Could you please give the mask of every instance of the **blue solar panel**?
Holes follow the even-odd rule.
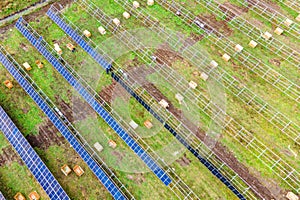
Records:
[[[1,192],[0,190],[0,200],[5,200],[5,198]]]
[[[155,117],[158,121],[162,123],[167,130],[182,144],[196,157],[197,157],[199,161],[207,167],[212,173],[214,175],[219,179],[230,189],[241,199],[243,199],[244,198],[242,194],[237,191],[231,184],[220,172],[215,166],[205,159],[195,150],[186,142],[184,138],[177,134],[175,130],[166,123],[165,122],[147,103],[138,95],[124,82],[115,74],[112,72],[111,74],[112,78],[119,82],[121,86],[125,88],[127,92],[133,96],[141,105]],[[66,24],[62,18],[61,18],[54,12],[50,8],[47,13],[48,16],[70,36],[73,40],[79,44],[83,39],[78,35],[76,33],[71,27]],[[94,58],[90,53],[90,51],[89,51],[91,47],[89,47],[89,49],[83,47],[84,50],[88,53]],[[98,62],[100,65],[102,64]]]
[[[22,134],[15,125],[6,113],[0,105],[0,129],[4,134],[8,140],[12,145],[31,172],[35,178],[37,180],[50,198],[50,193],[53,193],[52,197],[54,197],[50,199],[59,199],[66,200],[70,199],[46,166],[39,157]],[[63,192],[57,193],[56,187],[60,189]],[[2,55],[1,53],[0,57],[2,64],[3,62]],[[0,199],[4,198],[1,193]]]
[[[58,25],[63,28],[64,31],[75,41],[88,53],[102,66],[107,70],[108,70],[111,68],[111,64],[110,64],[96,51],[79,35],[69,26],[59,17],[50,9],[47,11],[47,15]]]
[[[215,166],[205,159],[194,149],[186,142],[184,138],[177,134],[175,130],[166,123],[165,122],[147,103],[138,95],[124,82],[115,74],[112,72],[111,74],[112,78],[113,78],[123,86],[127,91],[129,93],[148,111],[159,121],[160,121],[169,132],[174,135],[176,139],[186,147],[194,156],[198,158],[198,160],[208,168],[212,173],[214,175],[219,179],[235,194],[241,199],[244,199],[243,195],[239,192],[236,189],[220,172]],[[53,11],[50,8],[47,13],[48,16],[70,36],[73,40],[79,44],[83,39],[78,35],[76,33],[71,27],[67,25],[62,18],[61,18]],[[84,50],[88,53],[94,58],[90,53],[89,49],[92,47],[87,48],[83,47]],[[102,64],[98,62],[100,65]]]
[[[244,198],[242,194],[237,191],[231,184],[220,172],[217,168],[205,159],[184,140],[181,136],[177,134],[175,130],[172,128],[166,123],[164,121],[149,105],[126,84],[115,74],[112,72],[111,74],[113,78],[123,86],[143,107],[147,110],[159,121],[164,124],[164,126],[168,131],[174,135],[176,139],[184,145],[192,154],[198,158],[200,162],[204,164],[212,173],[214,175],[218,178],[241,199],[243,199]],[[73,40],[79,44],[83,39],[78,35],[76,33],[72,28],[65,23],[63,19],[62,19],[51,10],[51,8],[50,8],[47,13],[48,16],[70,36]],[[84,50],[88,53],[94,58],[90,53],[90,51],[89,51],[91,47],[87,48],[83,47]],[[136,153],[140,156],[142,155],[136,152]],[[122,137],[123,141],[124,140],[126,139]],[[100,64],[102,63],[97,62]],[[159,174],[156,175],[159,176]],[[159,173],[161,172],[156,172]]]
[[[121,127],[98,102],[76,79],[73,75],[69,73],[65,67],[49,52],[46,47],[41,44],[41,40],[39,40],[33,36],[33,35],[25,26],[26,23],[21,17],[16,24],[17,29],[22,33],[41,54],[46,58],[65,79],[70,83],[89,104],[106,122],[123,140],[136,154],[140,156],[139,153],[142,152],[146,155],[142,156],[144,157],[140,157],[144,162],[165,185],[169,185],[171,183],[171,179],[168,176],[144,150],[134,141],[134,139],[129,136]],[[44,44],[47,42],[43,40]]]
[[[76,151],[92,170],[96,176],[102,183],[103,185],[107,185],[110,187],[106,187],[115,199],[126,199],[117,187],[101,169],[91,157],[85,150],[77,141],[64,123],[59,119],[48,105],[38,94],[30,83],[22,77],[22,76],[8,59],[0,52],[0,61],[19,83],[21,86],[30,96],[47,116],[56,127],[62,134],[70,143]],[[27,155],[25,149],[20,148],[20,144],[26,145],[24,144],[28,141],[18,134],[18,129],[12,129],[12,134],[7,137],[10,141],[15,137],[16,139],[11,142],[15,147],[20,155]],[[28,165],[29,169],[33,169],[35,171],[41,170],[46,170],[46,166],[42,162],[38,160],[38,156],[34,155],[32,150],[30,150],[33,155],[32,157],[26,157],[22,158]],[[52,193],[53,199],[69,199],[66,195],[62,188],[55,185],[56,190],[48,192]],[[51,184],[55,181],[54,177],[49,179],[48,178],[48,182],[43,179],[44,175],[40,175],[35,178],[39,181],[43,181],[40,183],[46,192],[45,186]],[[7,128],[2,123],[1,128],[3,132],[7,132]],[[12,122],[5,122],[9,127],[13,127]],[[37,169],[36,166],[40,166]],[[59,193],[59,196],[55,195]],[[22,142],[17,142],[20,140]]]

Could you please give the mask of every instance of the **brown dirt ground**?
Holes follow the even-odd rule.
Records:
[[[276,66],[280,66],[281,65],[281,61],[278,59],[277,59],[273,58],[275,59],[270,59],[269,62],[274,65]]]
[[[103,88],[99,93],[100,97],[104,99],[104,101],[108,102],[106,103],[111,103],[114,99],[114,89],[117,83],[114,79],[112,82],[113,83]]]
[[[187,47],[192,46],[196,43],[204,38],[204,35],[194,34],[196,33],[192,33],[191,32],[190,37],[186,38],[182,45],[181,50]]]
[[[0,154],[0,167],[5,166],[3,165],[8,165],[12,162],[16,161],[21,165],[23,165],[23,163],[21,159],[15,151],[11,145],[8,146],[2,149],[2,154]]]
[[[55,127],[50,120],[47,119],[45,123],[43,125],[39,126],[39,134],[37,135],[28,135],[26,138],[32,147],[36,147],[43,150],[47,150],[50,146],[54,145],[58,145],[59,146],[65,143],[66,143],[66,141],[63,136],[60,136],[56,133],[58,133],[58,131]]]
[[[62,99],[58,96],[55,96],[56,100],[56,104],[59,104],[61,109],[60,109],[62,113],[66,116],[68,120],[72,123],[75,121],[79,121],[84,119],[89,115],[95,115],[95,114],[94,110],[90,107],[88,103],[84,101],[80,98],[77,96],[72,96],[72,95],[71,91],[68,91],[68,98],[71,99],[71,103],[67,103]]]
[[[224,7],[221,7],[222,10],[222,8],[224,9],[225,6],[226,8],[230,11],[234,11],[234,15],[237,16],[241,15],[248,12],[249,11],[249,7],[240,7],[236,5],[232,4],[228,2],[226,2],[223,4],[221,5],[224,6]],[[231,13],[229,16],[232,17]],[[231,20],[230,18],[227,20]]]
[[[143,183],[144,181],[145,183],[145,179],[144,174],[140,173],[136,174],[128,175],[126,177],[130,180],[132,180],[137,184],[139,185]]]
[[[184,167],[189,165],[191,163],[191,159],[190,161],[186,156],[186,154],[184,154],[181,158],[176,160],[176,162],[180,164],[180,165]]]
[[[266,6],[268,7],[266,8],[272,8],[272,9],[277,11],[279,12],[281,11],[281,7],[276,3],[271,0],[258,0],[260,1],[254,0],[248,0],[249,3],[253,5],[253,4],[257,2],[262,3]]]
[[[236,5],[229,3],[231,2],[226,2],[222,4],[219,4],[222,11],[227,12],[227,16],[226,21],[230,21],[231,20],[235,17],[243,14],[248,12],[251,7],[257,2],[262,3],[267,7],[267,11],[269,7],[279,12],[281,11],[281,10],[280,6],[270,0],[259,1],[255,0],[248,0],[249,5],[246,7],[240,7]],[[271,11],[272,13],[272,10],[268,10]]]
[[[204,27],[209,31],[216,30],[220,33],[221,33],[226,36],[230,36],[233,32],[233,30],[227,25],[227,21],[223,20],[216,20],[218,19],[214,16],[216,15],[209,14],[211,15],[205,14],[207,15],[198,15],[197,18],[205,23],[210,25],[210,27]],[[216,35],[220,36],[219,34],[215,32]],[[210,28],[211,27],[213,28]]]
[[[162,64],[166,63],[169,66],[171,66],[173,62],[177,61],[178,60],[183,61],[183,58],[175,52],[168,49],[172,49],[167,45],[165,44],[160,47],[156,51],[153,55],[157,57],[157,60],[156,58],[157,63]]]

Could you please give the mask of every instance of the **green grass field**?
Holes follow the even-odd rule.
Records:
[[[40,1],[41,0],[25,0],[27,1],[19,0],[4,0],[0,2],[0,11],[1,9],[0,15],[0,19],[12,14],[16,13],[16,12],[24,9]]]
[[[126,123],[133,119],[139,126],[137,132],[151,148],[155,150],[201,199],[235,199],[234,194],[219,181],[190,153],[183,149],[167,130],[163,128],[161,124],[131,97],[117,97],[110,104]],[[172,192],[167,188],[151,173],[131,173],[137,168],[139,172],[147,169],[106,123],[92,112],[86,119],[75,121],[74,125],[91,146],[96,142],[100,142],[105,150],[98,155],[113,169],[117,176],[137,199],[177,199]],[[110,195],[69,145],[65,144],[60,146],[52,145],[47,150],[35,149],[72,199],[111,199]],[[16,28],[3,34],[4,39],[1,43],[16,60],[20,64],[28,61],[34,68],[28,73],[31,77],[50,99],[61,109],[61,100],[76,107],[74,100],[78,95],[62,77],[17,30]],[[232,94],[226,90],[226,112],[240,123],[264,144],[297,170],[300,166],[300,161],[293,155],[288,147],[290,144],[293,151],[300,153],[299,145],[290,142],[291,140]],[[279,111],[298,125],[300,121],[300,105],[290,99],[256,75],[250,72],[237,60],[233,62],[223,62],[220,55],[224,51],[208,39],[203,39],[196,44],[205,51],[210,57],[220,63],[221,67]],[[101,92],[112,83],[111,77],[82,49],[78,46],[76,52],[72,53],[65,47],[68,42],[75,44],[65,33],[46,16],[41,16],[38,21],[31,21],[30,25],[51,45],[58,42],[63,50],[63,57],[97,92]],[[0,93],[0,103],[25,136],[30,135],[39,136],[39,126],[45,122],[45,116],[37,106],[5,69],[1,65],[0,70],[0,83],[7,79],[13,80],[14,88],[9,91],[2,83]],[[283,191],[292,189],[284,181],[277,176],[258,159],[249,153],[243,144],[237,141],[223,131],[220,141],[249,171],[249,173],[265,184],[272,182],[274,187],[280,187]],[[0,191],[9,199],[18,191],[26,194],[35,189],[44,199],[48,198],[39,186],[24,165],[20,166],[16,161],[8,165],[0,167],[0,182],[6,183],[0,185]],[[108,41],[114,35],[108,31],[104,37],[99,34],[97,29],[100,24],[81,8],[74,3],[64,10],[64,15],[76,25],[91,32],[93,41],[108,52],[117,47],[115,41]],[[146,77],[148,81],[154,84],[163,95],[167,97],[174,107],[183,111],[188,119],[193,120],[203,128],[206,132],[213,121],[188,100],[186,101],[192,111],[179,104],[174,96],[177,89],[168,83],[159,74],[154,73]],[[295,83],[300,80],[299,70],[292,66],[288,62],[282,61],[280,66],[273,65],[269,60],[278,57],[267,49],[262,47],[254,49],[247,47],[250,38],[231,27],[233,33],[227,38],[242,45],[253,55]],[[197,33],[172,14],[157,4],[151,7],[146,7],[144,2],[143,8],[162,23],[171,29],[180,32],[188,38]],[[209,97],[210,93],[206,82],[192,74],[199,69],[185,60],[176,59],[172,63],[172,68],[186,79],[195,81],[203,94]],[[124,9],[112,0],[95,0],[94,2],[112,17],[121,17]],[[126,69],[133,65],[144,65],[143,61],[137,57],[136,52],[128,52],[118,57],[114,62]],[[84,168],[85,174],[79,178],[73,173],[66,178],[59,169],[65,162],[71,166],[78,164]],[[179,1],[185,2],[184,7],[196,14],[214,15],[204,7],[197,5],[193,0]],[[185,166],[176,161],[178,157],[170,157],[168,149],[163,147],[168,146],[178,147],[181,157],[184,152],[190,163]],[[143,28],[143,23],[132,17],[128,20],[121,19],[122,26],[128,30]],[[6,5],[6,9],[0,13],[0,18],[27,6],[34,1],[16,5],[12,3]],[[260,29],[272,31],[272,26],[252,12],[243,15],[248,19],[254,19],[266,24]],[[295,47],[299,46],[300,41],[293,38],[275,36],[285,44]],[[0,152],[9,145],[1,132],[0,137]],[[143,126],[143,122],[147,119],[153,121],[154,127],[149,131]],[[283,13],[292,16],[296,16],[294,12],[280,4]],[[107,143],[109,139],[113,139],[118,145],[116,150],[111,149]],[[44,69],[38,69],[33,62],[38,59],[44,63]],[[115,91],[115,95],[122,96],[121,92]],[[102,46],[102,42],[110,45]],[[21,180],[25,180],[26,184],[22,184]],[[235,3],[235,1],[221,1]],[[178,150],[174,148],[171,152]]]

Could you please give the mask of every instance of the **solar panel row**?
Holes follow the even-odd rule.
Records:
[[[0,105],[0,129],[19,155],[31,172],[50,198],[51,199],[58,199],[65,200],[70,199],[66,193],[52,174],[28,142],[12,121]],[[3,62],[1,54],[1,62]]]
[[[160,168],[157,164],[137,143],[129,134],[125,132],[123,128],[119,125],[93,96],[89,92],[66,68],[56,59],[56,57],[51,54],[43,44],[47,44],[48,43],[41,38],[37,39],[34,34],[29,31],[27,27],[28,25],[21,17],[16,24],[17,29],[22,33],[41,54],[46,58],[65,79],[70,83],[89,104],[106,122],[123,140],[127,144],[144,162],[151,170],[165,185],[169,185],[171,182],[171,180],[161,167]]]
[[[96,61],[97,62],[107,70],[108,70],[111,68],[111,64],[110,64],[96,51],[80,36],[70,27],[69,26],[65,26],[64,22],[58,17],[55,14],[50,8],[47,12],[47,15],[60,26],[63,26],[65,31],[67,32],[67,34],[71,36],[83,49],[93,57]]]
[[[117,75],[112,72],[112,77],[124,87],[142,106],[154,116],[157,120],[161,122],[168,131],[182,144],[204,165],[210,170],[213,175],[214,175],[220,180],[235,194],[241,199],[245,199],[243,195],[234,187],[228,179],[224,177],[216,167],[211,163],[200,155],[197,150],[196,150],[190,146],[186,140],[182,137],[170,126],[166,123],[165,122],[152,108],[140,97],[124,82]]]
[[[131,91],[130,86],[129,86],[119,78],[116,74],[112,72],[111,74],[112,78],[113,78],[123,86],[128,92],[148,111],[159,121],[163,124],[166,129],[191,152],[194,156],[198,158],[198,160],[208,168],[212,173],[214,175],[219,179],[235,194],[241,199],[243,199],[244,198],[242,194],[226,179],[214,165],[205,159],[194,149],[171,127],[152,109],[151,108],[143,99],[132,90]],[[83,40],[80,36],[76,35],[76,32],[64,22],[64,20],[60,17],[53,11],[52,12],[52,7],[48,10],[47,14],[51,19],[65,31],[68,35],[72,37],[72,39],[78,43],[82,40]],[[86,50],[85,47],[84,50]],[[88,50],[87,53],[89,53]]]
[[[106,188],[112,195],[116,199],[127,199],[123,195],[119,190],[119,189],[109,178],[101,169],[97,164],[81,145],[80,145],[76,139],[68,129],[66,125],[60,120],[52,109],[46,103],[42,97],[38,94],[30,83],[20,74],[9,60],[0,52],[0,60],[5,67],[10,73],[18,82],[21,86],[30,96],[47,116],[55,126],[62,134],[67,140],[75,150],[87,164],[96,176]],[[51,185],[52,187],[52,181],[51,177],[47,176],[48,182],[46,181],[41,184],[44,187]],[[32,158],[25,158],[25,163],[27,160],[31,164],[35,162],[30,159]],[[45,168],[41,166],[38,162],[38,167],[45,171]],[[61,193],[58,187],[54,185],[57,192]],[[37,180],[44,177],[42,176],[36,176]],[[20,146],[16,146],[17,152],[20,148]],[[59,197],[54,199],[60,199]],[[51,181],[49,185],[49,180]]]
[[[0,190],[0,200],[5,200],[5,198],[1,192]]]

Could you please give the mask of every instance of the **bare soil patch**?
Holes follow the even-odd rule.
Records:
[[[217,20],[216,16],[211,14],[209,15],[198,15],[197,18],[198,19],[206,24],[209,24],[210,27],[205,26],[204,28],[209,31],[211,31],[217,35],[220,36],[222,36],[217,33],[220,33],[226,36],[230,36],[233,32],[233,30],[227,25],[227,21],[225,20]]]
[[[16,153],[11,145],[8,146],[2,149],[2,154],[0,154],[0,167],[7,165],[8,165],[13,162],[15,161],[19,163],[21,165],[23,165],[23,163],[21,159],[17,153]]]
[[[258,0],[260,1],[254,0],[248,0],[248,1],[250,5],[251,6],[252,6],[258,2],[259,4],[263,4],[264,8],[265,6],[267,9],[268,10],[272,12],[272,10],[270,10],[272,9],[277,11],[280,12],[281,10],[280,6],[276,3],[271,0]],[[271,8],[271,9],[269,9],[268,8]]]
[[[243,14],[248,12],[249,11],[249,7],[240,7],[236,5],[230,3],[230,2],[226,2],[222,4],[221,5],[220,9],[224,12],[229,11],[227,10],[231,11],[231,12],[227,14],[226,20],[227,22],[233,19],[234,17],[239,16]]]
[[[159,49],[158,48],[154,54],[154,56],[156,56],[157,60],[156,58],[157,63],[162,64],[166,63],[169,66],[171,66],[173,62],[174,62],[178,60],[182,61],[183,59],[182,57],[175,52],[169,49],[171,48],[167,45],[163,45]]]
[[[104,101],[108,103],[111,103],[113,101],[113,97],[115,97],[114,92],[115,87],[117,83],[114,79],[112,82],[113,83],[103,88],[99,93],[100,97],[103,98]]]
[[[45,123],[39,127],[39,134],[37,135],[28,135],[26,138],[32,147],[36,147],[40,149],[45,150],[49,148],[50,146],[55,145],[60,145],[66,143],[66,141],[63,136],[59,136],[58,131],[55,127],[50,120],[47,119]]]
[[[72,124],[74,121],[78,121],[86,119],[88,116],[92,114],[95,115],[95,113],[94,111],[87,102],[83,101],[82,99],[77,96],[71,94],[71,91],[68,91],[68,97],[71,101],[71,103],[67,103],[62,99],[59,96],[55,96],[57,104],[59,104],[61,109],[60,110],[67,118]]]
[[[180,164],[180,165],[184,167],[189,165],[191,163],[191,159],[190,161],[186,156],[186,154],[184,154],[181,158],[176,160],[176,162]]]
[[[117,165],[120,164],[121,161],[123,160],[124,154],[123,152],[113,151],[110,153],[115,157],[117,158],[117,164],[116,162]]]
[[[270,59],[269,62],[274,65],[276,66],[280,66],[281,65],[281,61],[278,59],[277,59],[273,58],[275,59]]]
[[[145,183],[145,178],[143,174],[141,173],[136,173],[138,174],[128,175],[127,174],[127,178],[130,180],[133,180],[135,183],[139,185],[143,183],[144,181]]]

